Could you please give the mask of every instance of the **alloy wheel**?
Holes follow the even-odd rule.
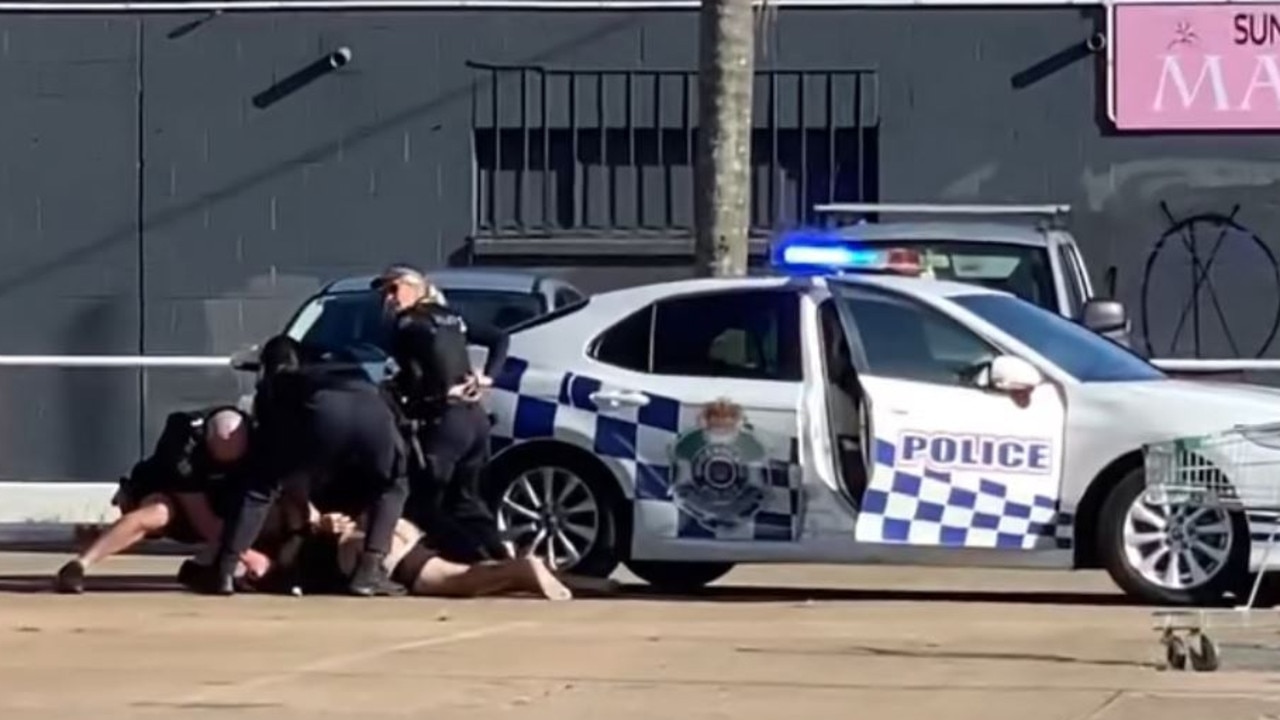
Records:
[[[1125,516],[1122,537],[1126,562],[1148,583],[1169,590],[1191,590],[1205,585],[1214,579],[1227,565],[1231,552],[1233,533],[1231,518],[1225,510],[1217,507],[1156,502],[1145,494],[1138,494]]]
[[[566,569],[574,566],[591,551],[596,542],[601,522],[599,503],[588,484],[566,468],[548,466],[531,469],[521,473],[503,492],[497,510],[498,527],[505,540],[521,550],[546,559],[552,569]]]

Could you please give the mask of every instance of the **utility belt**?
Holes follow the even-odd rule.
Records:
[[[436,421],[450,407],[479,405],[479,400],[468,398],[463,395],[469,384],[459,383],[448,389],[444,395],[412,393],[405,393],[391,385],[383,385],[384,392],[400,417],[407,421],[420,423]]]
[[[462,397],[460,391],[466,387],[466,383],[460,383],[450,388],[446,395],[419,396],[415,397],[401,394],[392,386],[384,385],[384,391],[391,401],[397,416],[397,420],[406,441],[410,453],[419,468],[427,468],[428,465],[421,439],[424,431],[439,423],[446,411],[453,407],[479,407],[479,401]]]

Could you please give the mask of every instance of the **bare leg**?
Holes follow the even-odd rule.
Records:
[[[140,505],[120,518],[104,533],[98,536],[84,552],[61,568],[55,579],[55,586],[60,592],[77,593],[83,592],[84,571],[106,558],[121,553],[140,542],[149,535],[164,530],[173,519],[175,512],[169,500],[162,495],[151,495],[144,499]]]
[[[167,498],[161,495],[152,495],[143,500],[139,507],[121,517],[104,533],[97,537],[91,545],[77,559],[86,569],[108,557],[121,553],[140,542],[148,535],[161,531],[166,528],[174,516],[174,510]]]
[[[452,562],[434,556],[425,565],[412,589],[414,594],[462,597],[473,597],[515,592],[531,592],[550,600],[569,600],[573,595],[540,560],[532,558],[523,558],[467,565]]]

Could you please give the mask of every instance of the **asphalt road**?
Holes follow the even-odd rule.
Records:
[[[177,593],[165,576],[176,566],[173,558],[126,557],[103,566],[84,597],[49,594],[47,576],[63,558],[51,555],[0,554],[0,719],[215,718],[219,720],[367,718],[590,720],[847,718],[994,720],[1280,719],[1280,674],[1230,671],[1195,673],[1164,672],[1150,609],[1129,605],[1101,574],[888,568],[775,567],[739,569],[699,598],[658,597],[633,586],[621,597],[556,604],[521,598],[478,600],[240,597],[208,598]],[[1263,614],[1241,638],[1278,636]]]

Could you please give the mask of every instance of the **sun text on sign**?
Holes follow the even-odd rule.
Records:
[[[1044,474],[1052,471],[1052,444],[1047,440],[973,434],[931,433],[910,431],[901,433],[899,445],[901,454],[898,465],[921,465],[940,470],[966,470],[992,472]]]

